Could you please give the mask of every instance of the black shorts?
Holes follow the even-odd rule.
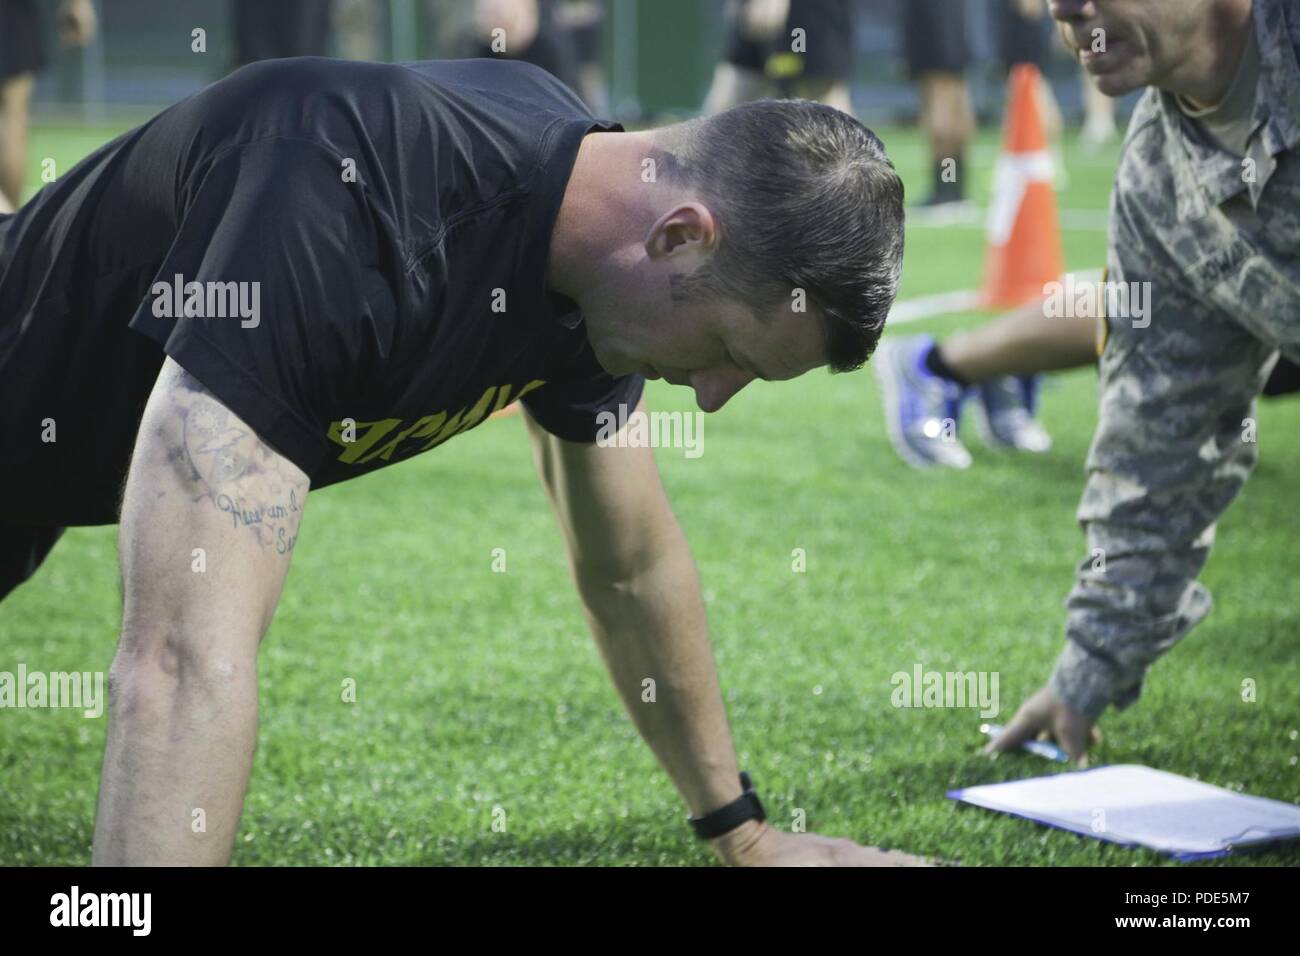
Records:
[[[47,63],[45,39],[39,13],[39,0],[0,0],[0,79],[38,71]]]
[[[161,347],[144,335],[119,333],[111,324],[89,321],[87,316],[130,316],[141,300],[138,290],[147,286],[147,278],[137,282],[89,281],[82,288],[27,295],[40,284],[9,281],[8,272],[17,256],[21,270],[42,268],[49,260],[20,257],[40,248],[44,239],[37,216],[0,213],[0,437],[0,525],[54,527],[114,524],[118,519],[120,496],[133,450],[134,432],[164,357]],[[70,352],[60,328],[76,327],[89,346],[79,352]],[[105,422],[130,421],[132,430],[126,440]],[[53,440],[46,441],[46,418],[53,428]],[[9,234],[26,224],[27,235]]]
[[[733,23],[731,40],[723,59],[739,68],[763,73],[771,80],[819,79],[833,81],[847,80],[851,73],[853,42],[853,20],[850,0],[790,0],[790,7],[783,33],[770,43],[759,43],[741,34],[739,22]],[[804,30],[802,53],[792,50],[794,29]]]
[[[41,528],[0,524],[0,600],[4,599],[9,593],[32,576],[47,556],[62,533],[64,528]]]
[[[732,28],[730,41],[723,59],[738,68],[753,72],[764,72],[769,46],[751,39],[743,34],[738,22]]]
[[[1286,357],[1281,357],[1272,372],[1263,390],[1263,394],[1267,397],[1277,397],[1300,392],[1300,366],[1290,361]]]
[[[602,61],[602,45],[605,23],[602,7],[601,14],[590,22],[566,31],[571,35],[574,54],[580,66],[599,65]]]
[[[928,73],[963,74],[966,70],[970,61],[965,4],[951,0],[905,0],[903,7],[903,44],[910,77],[915,80]]]
[[[999,0],[997,14],[998,18],[999,54],[1002,61],[1008,68],[1021,63],[1031,64],[1043,71],[1051,49],[1055,32],[1052,18],[1045,11],[1036,18],[1026,18],[1019,13],[1015,0]]]

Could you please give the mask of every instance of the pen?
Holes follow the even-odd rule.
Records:
[[[1048,741],[1032,740],[1022,743],[1022,749],[1057,762],[1068,762],[1068,756],[1064,750],[1056,744]],[[1003,733],[1006,728],[1002,725],[985,723],[980,726],[981,733],[987,734],[991,739],[995,739]]]

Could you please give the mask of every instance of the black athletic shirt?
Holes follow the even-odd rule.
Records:
[[[521,62],[475,60],[389,65],[306,58],[251,64],[98,150],[0,225],[0,520],[30,524],[112,523],[140,415],[165,351],[311,478],[313,489],[345,480],[432,448],[518,398],[549,432],[571,441],[594,441],[597,413],[639,400],[640,376],[612,377],[597,364],[575,304],[545,288],[550,236],[579,144],[586,133],[621,129],[593,119],[578,98],[545,72]]]

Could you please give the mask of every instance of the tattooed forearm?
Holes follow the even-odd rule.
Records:
[[[233,527],[247,528],[263,549],[287,555],[296,543],[300,518],[309,485],[295,469],[286,468],[286,461],[261,441],[255,432],[210,394],[193,376],[181,369],[176,374],[175,387],[170,390],[172,410],[181,420],[180,441],[169,448],[170,457],[196,502],[204,500],[229,517]]]

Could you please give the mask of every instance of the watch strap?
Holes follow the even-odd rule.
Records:
[[[704,840],[710,840],[721,836],[750,820],[762,821],[766,819],[765,812],[749,776],[746,772],[741,772],[740,781],[743,793],[740,797],[728,804],[713,811],[701,818],[687,817],[698,837]]]

